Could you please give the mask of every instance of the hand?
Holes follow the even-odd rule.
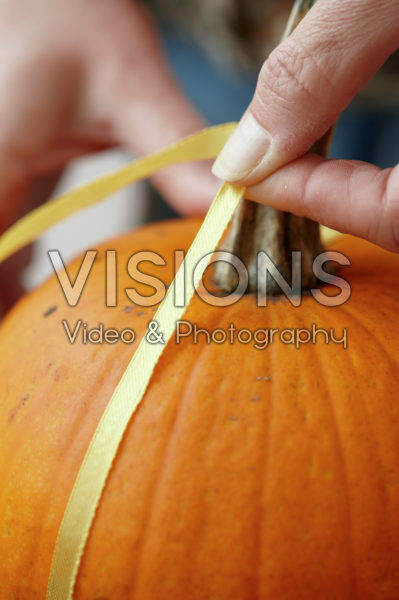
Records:
[[[19,213],[32,183],[44,174],[59,168],[76,155],[115,145],[124,145],[138,155],[149,153],[203,127],[203,122],[181,93],[168,70],[159,45],[155,26],[146,10],[134,0],[19,0],[0,0],[0,37],[2,41],[2,59],[0,65],[0,229],[5,229]],[[167,170],[155,178],[156,185],[171,204],[182,213],[204,212],[218,184],[205,165],[186,165]]]
[[[59,172],[67,162],[78,155],[117,145],[124,146],[137,155],[147,154],[202,128],[204,123],[179,90],[164,61],[154,25],[150,16],[138,1],[130,0],[0,0],[0,36],[2,43],[2,57],[0,66],[0,234],[31,205],[30,197],[51,172]],[[206,164],[194,164],[169,168],[154,178],[155,185],[176,210],[185,214],[197,214],[205,211],[219,185]],[[0,316],[21,291],[16,281],[18,272],[27,261],[29,254],[25,252],[0,267]]]
[[[326,160],[306,152],[327,131],[355,95],[399,46],[398,0],[319,0],[290,37],[278,46],[265,63],[261,71],[255,96],[238,127],[219,156],[213,168],[214,175],[231,182],[238,182],[248,186],[246,197],[279,209],[310,218],[335,229],[362,237],[393,251],[399,251],[399,168],[382,170],[372,165],[354,161]]]

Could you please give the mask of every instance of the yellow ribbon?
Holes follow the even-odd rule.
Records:
[[[166,345],[174,332],[176,320],[180,320],[190,301],[207,265],[207,260],[198,261],[207,255],[209,261],[235,210],[244,192],[244,188],[224,184],[214,200],[202,225],[176,277],[180,276],[184,268],[195,275],[195,281],[191,277],[185,278],[186,307],[175,308],[172,284],[154,317],[165,343],[154,344],[143,338],[106,408],[88,448],[72,490],[57,537],[47,589],[47,600],[72,600],[78,570],[92,523],[110,470],[119,445],[127,426],[144,395],[154,369]],[[75,212],[100,201],[128,184],[151,175],[161,169],[179,162],[214,158],[219,152],[236,125],[232,123],[207,129],[181,141],[162,151],[137,161],[76,190],[60,197],[28,214],[9,229],[0,239],[0,263],[20,248],[34,240],[48,228]],[[324,238],[331,238],[334,233],[324,228]]]
[[[97,506],[119,445],[125,430],[131,418],[142,399],[155,367],[168,341],[174,332],[176,320],[181,319],[186,307],[174,307],[173,284],[169,289],[154,317],[164,337],[164,344],[152,344],[143,338],[103,414],[86,454],[71,493],[59,532],[54,552],[47,593],[47,600],[63,600],[72,598],[74,585],[84,548]],[[200,229],[176,277],[178,278],[184,268],[191,274],[201,258],[216,247],[243,193],[244,188],[236,188],[225,184],[216,196]],[[207,261],[202,261],[195,271],[194,285],[191,277],[186,278],[185,291],[188,305],[193,295],[195,288],[202,277]]]
[[[228,123],[206,129],[182,140],[161,151],[138,160],[132,163],[62,196],[36,209],[18,221],[0,237],[0,263],[25,245],[35,240],[48,228],[76,212],[97,203],[130,184],[147,177],[164,168],[180,162],[185,162],[215,158],[235,128],[236,123]]]
[[[156,172],[162,169],[180,162],[211,159],[217,156],[236,126],[236,123],[228,123],[205,129],[170,146],[161,151],[135,161],[130,164],[61,196],[44,205],[39,207],[23,217],[8,229],[0,238],[0,264],[10,256],[26,245],[34,241],[43,233],[52,226],[79,211],[103,200],[128,185],[150,176]],[[323,241],[327,242],[337,236],[337,232],[321,226],[321,233]]]

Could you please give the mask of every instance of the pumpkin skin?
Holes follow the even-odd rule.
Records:
[[[348,350],[337,344],[303,345],[300,350],[279,342],[260,352],[250,345],[193,344],[190,338],[168,345],[155,371],[145,397],[128,427],[107,482],[82,561],[75,590],[75,599],[204,600],[398,599],[399,592],[399,340],[396,328],[399,287],[399,257],[348,236],[333,244],[350,258],[353,266],[342,274],[352,285],[352,297],[343,307],[325,308],[308,296],[298,309],[282,298],[258,309],[251,294],[229,308],[212,308],[195,297],[184,318],[210,330],[234,323],[237,328],[317,327],[348,329]],[[102,247],[77,308],[68,307],[55,277],[21,300],[0,326],[0,482],[0,598],[44,599],[55,539],[72,486],[98,421],[137,344],[69,344],[60,320],[85,320],[90,326],[131,327],[143,335],[154,309],[133,307],[122,291],[133,284],[123,268],[119,269],[119,307],[104,308],[104,250],[116,248],[121,266],[135,252],[147,247],[165,256],[167,267],[146,266],[145,271],[155,273],[168,283],[173,279],[173,249],[188,249],[200,222],[193,220],[147,226]],[[149,287],[137,285],[138,290],[148,294]],[[69,268],[74,274],[81,259]]]

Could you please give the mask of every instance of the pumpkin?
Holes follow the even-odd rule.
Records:
[[[258,307],[251,292],[229,307],[213,307],[196,296],[183,318],[211,331],[234,324],[237,329],[280,328],[334,328],[337,337],[347,328],[348,347],[322,339],[297,347],[279,340],[260,351],[251,343],[206,343],[205,336],[170,341],[157,366],[153,378],[119,448],[85,549],[75,589],[75,599],[162,600],[229,600],[398,599],[399,590],[399,340],[396,329],[399,288],[399,257],[349,236],[332,245],[349,257],[353,265],[342,274],[352,285],[352,296],[346,304],[328,309],[307,295],[299,308],[279,296],[266,307]],[[57,532],[78,470],[100,417],[137,344],[84,344],[81,336],[69,344],[62,322],[86,321],[89,327],[133,328],[141,337],[155,308],[133,306],[124,293],[133,284],[124,267],[130,255],[146,247],[164,256],[166,266],[146,265],[145,271],[160,276],[167,284],[173,280],[173,249],[187,249],[199,225],[198,220],[183,220],[147,226],[101,247],[78,306],[68,306],[55,276],[20,301],[0,327],[0,441],[0,598],[44,599]],[[119,270],[117,307],[104,308],[105,249],[117,249]],[[80,258],[68,268],[73,275],[81,264]],[[138,292],[149,294],[148,285],[136,284]]]

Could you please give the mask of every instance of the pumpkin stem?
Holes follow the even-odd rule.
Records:
[[[313,272],[313,260],[323,249],[320,237],[319,224],[308,219],[299,217],[243,199],[238,207],[222,246],[221,250],[231,253],[241,259],[246,266],[249,279],[247,293],[254,293],[261,289],[271,294],[282,294],[281,288],[274,278],[258,259],[259,252],[264,251],[287,282],[292,282],[292,253],[298,250],[301,254],[301,280],[302,289],[312,289],[317,282]],[[238,287],[238,272],[229,262],[216,262],[214,272],[214,282],[224,293],[231,293]],[[316,0],[296,0],[284,34],[283,39],[292,32],[311,7],[315,4]],[[312,151],[322,156],[327,157],[332,136],[333,127],[313,146]]]
[[[281,288],[269,271],[264,268],[258,258],[259,252],[265,251],[280,273],[288,283],[292,281],[292,259],[294,251],[299,251],[301,255],[301,285],[304,290],[314,288],[317,282],[313,272],[313,259],[324,250],[321,240],[319,224],[306,218],[299,217],[244,199],[237,208],[228,232],[226,236],[221,249],[230,253],[240,258],[246,266],[249,279],[247,293],[255,293],[260,289],[267,289],[268,293],[276,295],[282,293]],[[228,262],[216,262],[214,273],[214,282],[224,293],[231,293],[238,287],[238,274],[235,268]],[[331,128],[321,140],[314,145],[312,151],[323,156],[327,156],[330,140],[332,136]]]

